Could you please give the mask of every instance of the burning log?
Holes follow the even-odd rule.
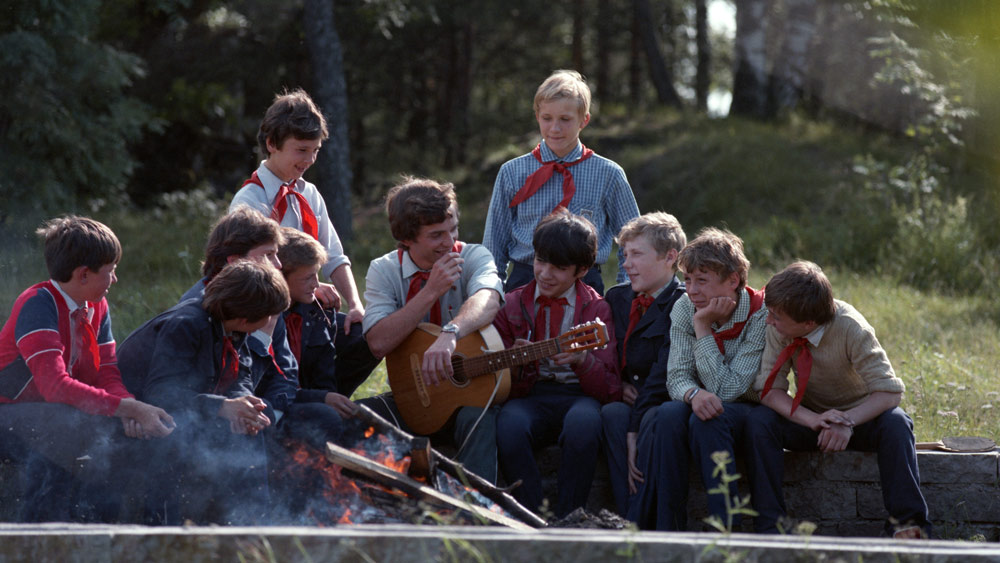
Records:
[[[480,476],[468,471],[460,464],[431,448],[432,457],[431,464],[466,486],[470,487],[497,505],[512,516],[535,528],[548,526],[546,521],[519,503],[506,491],[495,486]],[[429,448],[429,439],[412,436],[387,421],[363,405],[358,405],[358,410],[355,416],[374,429],[374,433],[392,437],[397,441],[415,445],[420,440],[426,440]],[[433,475],[433,469],[429,469],[427,475]],[[423,462],[415,461],[410,465],[419,464]]]
[[[327,443],[327,458],[332,462],[382,485],[395,488],[411,496],[426,502],[433,507],[453,510],[473,516],[480,520],[522,530],[529,530],[533,528],[517,520],[491,511],[481,506],[465,502],[436,490],[406,475],[332,443]]]

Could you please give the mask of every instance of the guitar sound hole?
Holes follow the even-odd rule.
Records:
[[[465,375],[464,360],[463,356],[459,355],[453,355],[452,360],[453,374],[451,378],[455,385],[460,386],[464,386],[468,384],[469,378]]]

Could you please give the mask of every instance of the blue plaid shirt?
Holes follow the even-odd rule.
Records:
[[[483,243],[493,255],[501,278],[505,280],[508,261],[532,264],[534,257],[532,238],[534,230],[541,219],[553,211],[562,199],[563,174],[556,173],[530,198],[514,208],[507,207],[529,176],[542,165],[529,153],[504,163],[497,176],[487,218]],[[603,264],[609,256],[614,238],[625,223],[639,215],[639,210],[623,169],[611,160],[595,154],[586,160],[567,169],[573,174],[576,191],[568,207],[571,212],[584,216],[595,225],[598,235],[597,265]],[[555,160],[571,162],[582,157],[582,142],[564,158],[560,159],[541,141],[541,155],[544,162]],[[629,281],[622,266],[625,257],[619,247],[617,283]]]

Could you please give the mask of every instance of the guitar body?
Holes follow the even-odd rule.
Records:
[[[397,407],[406,422],[415,433],[427,435],[441,429],[458,408],[465,406],[485,407],[499,379],[499,387],[493,404],[502,403],[509,395],[511,380],[510,369],[505,369],[475,377],[463,378],[457,375],[435,386],[425,385],[421,373],[422,354],[433,344],[440,332],[440,326],[422,322],[393,352],[386,356],[388,379]],[[503,350],[503,344],[498,332],[491,324],[476,332],[465,336],[457,341],[453,365],[461,363],[460,358],[472,358],[483,354],[485,350]]]

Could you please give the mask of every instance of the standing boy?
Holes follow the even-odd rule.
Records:
[[[602,404],[621,399],[621,380],[618,373],[613,335],[609,335],[609,345],[603,349],[579,352],[566,351],[523,368],[512,384],[511,400],[504,404],[497,419],[497,442],[501,467],[507,483],[522,482],[511,492],[517,500],[533,511],[543,505],[541,475],[532,449],[558,440],[561,454],[555,515],[560,517],[585,504],[591,487],[600,446]],[[590,222],[563,209],[541,220],[534,232],[534,280],[508,294],[504,306],[493,323],[508,348],[556,337],[576,325],[599,319],[609,326],[613,323],[610,306],[592,288],[581,281],[594,261],[597,250],[597,234]]]
[[[647,419],[645,415],[670,398],[666,386],[666,370],[670,347],[670,314],[676,301],[685,293],[684,284],[676,277],[676,260],[688,240],[675,216],[662,212],[644,214],[628,222],[618,234],[618,243],[625,255],[625,268],[631,283],[618,285],[610,289],[605,297],[612,309],[617,347],[617,356],[622,378],[623,399],[602,406],[603,442],[607,458],[612,489],[617,509],[621,515],[627,514],[627,502],[643,478],[636,459],[645,460],[648,454],[652,416]],[[641,434],[645,448],[639,454],[637,446]]]
[[[754,389],[761,392],[761,406],[753,410],[747,423],[752,501],[756,511],[755,528],[758,532],[777,533],[779,520],[786,514],[783,496],[784,449],[834,452],[846,449],[877,452],[883,499],[889,515],[885,532],[898,538],[929,537],[931,530],[927,506],[920,490],[912,421],[899,406],[904,385],[895,373],[869,322],[851,305],[833,298],[832,286],[818,265],[805,261],[792,263],[767,283],[767,341]],[[788,395],[788,377],[794,363],[796,385],[795,397]]]
[[[699,467],[706,490],[717,488],[721,480],[711,456],[715,451],[729,454],[728,473],[735,474],[735,445],[742,442],[744,422],[756,399],[750,387],[758,371],[764,346],[766,311],[763,306],[763,290],[755,291],[746,285],[750,264],[743,252],[743,240],[728,231],[707,227],[679,253],[678,265],[684,272],[686,295],[679,299],[671,312],[670,351],[667,366],[667,387],[672,400],[657,407],[650,454],[641,470],[645,478],[628,515],[643,528],[678,531],[686,529],[689,462],[692,457]],[[724,495],[711,493],[708,498],[709,514],[726,523],[728,516]],[[736,498],[736,485],[731,483],[730,498]]]
[[[394,350],[424,321],[442,326],[440,334],[423,355],[421,373],[426,385],[436,385],[453,374],[451,359],[459,339],[492,322],[501,304],[502,285],[491,255],[484,246],[458,241],[458,207],[453,185],[439,183],[431,180],[411,178],[391,189],[387,196],[386,208],[392,234],[398,245],[397,249],[371,262],[367,275],[365,297],[367,307],[363,324],[369,346],[376,357],[382,357]],[[495,409],[484,410],[477,407],[462,407],[457,414],[453,435],[456,444],[464,444],[456,458],[475,473],[495,483],[497,474],[495,426]],[[364,402],[388,418],[396,418],[390,397],[381,397]]]
[[[188,518],[198,522],[237,523],[259,523],[266,516],[268,496],[263,430],[273,422],[264,413],[268,405],[254,393],[253,359],[248,346],[248,334],[268,323],[270,316],[284,311],[289,306],[288,289],[280,273],[269,265],[244,259],[226,266],[208,283],[202,299],[187,299],[137,328],[121,346],[121,365],[132,388],[139,396],[173,413],[179,426],[172,439],[147,460],[162,503],[151,503],[157,510],[167,508],[162,517],[166,523],[178,523]]]
[[[347,304],[347,314],[337,313],[338,335],[336,345],[344,359],[352,359],[340,365],[342,376],[363,381],[374,367],[372,356],[360,332],[351,327],[361,322],[365,313],[354,279],[350,262],[328,214],[325,202],[316,186],[301,177],[315,161],[321,144],[328,136],[326,121],[319,109],[305,91],[298,89],[276,96],[261,122],[257,138],[260,152],[267,157],[232,199],[230,210],[242,205],[248,205],[274,219],[280,224],[301,230],[319,241],[327,251],[328,259],[322,268],[322,276],[333,281],[333,286],[324,283],[317,289],[317,297],[324,307],[340,310],[340,295]]]
[[[4,436],[2,443],[8,454],[43,457],[42,464],[70,470],[80,463],[76,460],[90,456],[92,477],[107,481],[113,450],[120,446],[122,433],[131,438],[167,437],[174,427],[173,419],[161,408],[136,400],[123,384],[117,364],[116,349],[106,295],[111,285],[117,280],[115,271],[123,250],[115,234],[106,225],[85,217],[69,216],[51,220],[36,232],[45,239],[45,262],[51,279],[28,288],[18,297],[0,333],[0,423]],[[50,493],[48,506],[28,506],[22,516],[30,520],[47,519],[60,511],[51,500],[67,501],[58,493]],[[29,481],[40,481],[42,476],[26,475]],[[18,451],[18,446],[24,446],[29,451]]]
[[[533,280],[533,233],[539,221],[560,206],[589,220],[596,228],[598,238],[596,262],[583,280],[603,294],[601,267],[609,256],[614,236],[627,221],[639,215],[637,204],[622,168],[612,161],[597,155],[579,141],[580,132],[590,121],[591,91],[577,71],[557,70],[541,84],[535,94],[534,109],[542,139],[532,152],[504,163],[498,173],[488,213],[483,243],[493,255],[501,278],[506,278],[508,261],[514,264],[504,289],[510,291]],[[626,281],[623,252],[619,248],[618,284]]]

